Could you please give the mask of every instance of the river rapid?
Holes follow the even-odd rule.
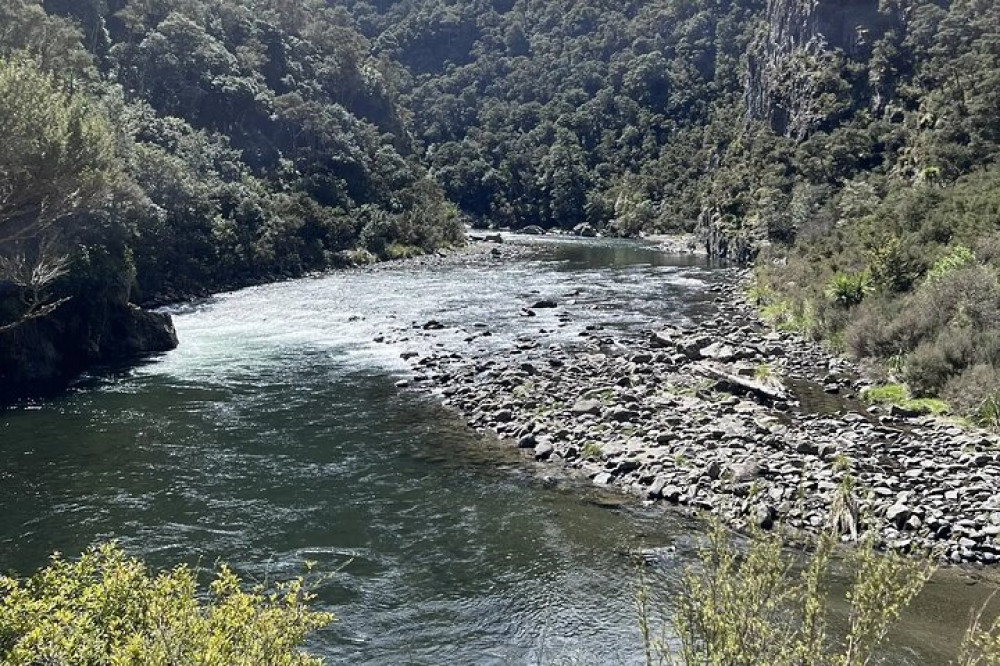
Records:
[[[317,563],[311,578],[320,606],[337,614],[338,622],[317,634],[308,647],[332,663],[387,664],[643,663],[634,607],[636,563],[624,553],[637,548],[670,548],[674,553],[646,573],[669,614],[669,597],[704,528],[698,521],[662,507],[645,507],[569,480],[548,478],[558,471],[535,463],[468,427],[428,392],[401,386],[411,369],[399,356],[428,345],[461,351],[462,337],[488,324],[498,349],[543,327],[553,344],[573,345],[588,328],[682,324],[713,313],[714,287],[729,275],[697,258],[665,255],[646,243],[607,240],[513,239],[529,247],[504,259],[480,253],[463,260],[413,261],[248,289],[174,310],[181,347],[141,366],[86,379],[65,396],[0,412],[0,569],[27,573],[43,565],[50,552],[77,553],[93,543],[113,539],[158,568],[183,561],[208,567],[224,560],[253,581],[302,575],[306,559]],[[934,580],[893,635],[885,658],[892,664],[946,664],[973,609],[989,595],[989,587],[949,573]],[[574,299],[574,318],[555,314],[498,320],[495,311],[542,298]],[[398,330],[446,321],[450,331],[432,338],[399,336]],[[393,345],[378,341],[393,330]]]

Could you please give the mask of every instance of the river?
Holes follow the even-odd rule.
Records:
[[[174,312],[181,344],[178,350],[133,368],[88,379],[60,398],[0,413],[3,461],[0,465],[0,569],[27,572],[41,566],[52,551],[74,554],[96,542],[113,539],[154,566],[225,561],[253,580],[301,575],[305,559],[318,563],[310,579],[322,608],[335,612],[339,621],[316,635],[308,647],[332,663],[373,664],[641,663],[635,610],[636,565],[622,553],[636,547],[675,547],[676,555],[648,575],[665,598],[690,559],[701,525],[672,511],[641,507],[565,481],[553,487],[542,478],[553,471],[530,463],[470,430],[426,393],[396,386],[409,372],[399,353],[430,344],[460,347],[462,331],[488,322],[499,345],[544,325],[555,344],[571,344],[587,326],[647,326],[655,322],[680,323],[712,311],[711,286],[725,275],[695,258],[666,256],[647,244],[621,241],[531,240],[531,251],[514,261],[450,262],[427,267],[415,262],[372,270],[350,270],[223,295]],[[985,589],[946,576],[929,587],[893,637],[887,657],[894,664],[944,664]],[[552,315],[520,319],[494,317],[499,305],[542,296],[576,299],[582,315],[569,322]],[[454,334],[387,345],[374,342],[383,333],[432,320],[446,321]]]

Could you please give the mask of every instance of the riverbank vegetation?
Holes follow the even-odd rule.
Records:
[[[656,626],[657,607],[668,602],[651,596],[650,588],[642,582],[637,599],[640,627],[648,666],[749,666],[759,664],[778,666],[860,666],[879,662],[880,648],[907,606],[915,599],[934,572],[930,560],[895,554],[879,554],[863,539],[841,562],[835,554],[838,540],[829,532],[815,541],[808,552],[790,549],[779,535],[754,531],[744,546],[740,546],[721,524],[716,522],[702,546],[696,563],[685,570],[680,583],[680,591],[669,599],[670,619],[665,627]],[[952,663],[956,666],[988,666],[1000,663],[1000,621],[986,622],[984,609],[970,618],[969,628]],[[843,598],[832,593],[833,572],[847,577]],[[846,606],[846,623],[834,617]],[[847,627],[842,633],[833,629],[834,624]]]
[[[196,663],[205,666],[309,666],[323,663],[298,650],[308,634],[334,621],[331,615],[309,610],[310,595],[304,590],[302,579],[266,588],[260,584],[247,592],[237,576],[223,565],[206,593],[199,588],[197,572],[184,566],[156,574],[112,544],[92,549],[73,562],[55,555],[49,565],[27,580],[0,576],[0,663],[11,666],[25,666],[37,664],[143,666],[177,666]]]

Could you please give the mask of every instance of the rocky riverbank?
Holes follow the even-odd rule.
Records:
[[[611,331],[592,324],[580,327],[578,344],[554,344],[546,327],[524,326],[525,333],[498,353],[487,323],[456,332],[445,322],[427,322],[407,329],[405,336],[442,337],[427,353],[406,352],[414,374],[399,385],[433,391],[477,429],[493,433],[534,458],[590,478],[594,484],[622,490],[648,500],[713,512],[738,529],[753,523],[768,530],[778,524],[813,533],[837,520],[848,540],[855,520],[860,531],[876,529],[883,547],[901,551],[934,549],[949,563],[1000,563],[1000,439],[990,433],[960,429],[946,422],[864,407],[851,399],[863,385],[849,362],[827,355],[821,347],[764,327],[742,300],[738,270],[717,291],[717,313],[684,329],[658,326],[641,331]],[[575,326],[573,298],[540,298],[511,306],[510,316],[562,327]],[[391,345],[405,335],[399,331],[378,340]],[[844,485],[849,476],[855,489],[845,496]]]

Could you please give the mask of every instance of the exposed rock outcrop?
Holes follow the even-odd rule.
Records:
[[[62,388],[81,373],[94,366],[119,364],[148,354],[167,351],[176,347],[178,342],[172,320],[168,315],[144,310],[128,302],[112,301],[97,304],[76,299],[65,304],[50,316],[27,323],[0,337],[0,404],[29,396],[37,395]]]
[[[844,89],[832,74],[840,68],[844,58],[860,61],[868,59],[876,42],[890,30],[902,25],[900,16],[891,10],[881,11],[878,0],[769,0],[766,32],[750,52],[746,89],[747,120],[767,122],[777,133],[800,140],[822,125],[836,109],[829,107],[831,95],[844,94],[846,103],[866,102],[870,106],[871,100],[850,100],[857,90]],[[875,91],[864,91],[870,98]]]

